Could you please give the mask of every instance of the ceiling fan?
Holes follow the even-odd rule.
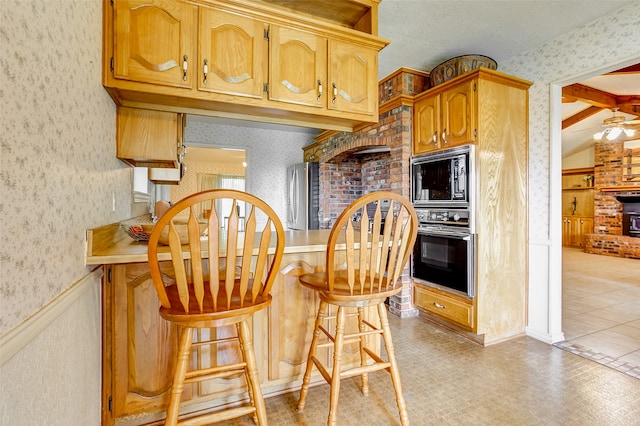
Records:
[[[602,130],[595,133],[593,136],[595,140],[601,140],[605,138],[610,141],[614,140],[624,133],[628,137],[633,137],[635,133],[636,129],[640,129],[640,119],[628,120],[623,116],[617,114],[618,108],[612,108],[613,115],[610,117],[603,120]]]

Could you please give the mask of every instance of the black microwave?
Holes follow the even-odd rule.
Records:
[[[447,206],[469,207],[470,199],[470,188],[473,164],[473,145],[462,146],[414,157],[411,163],[412,173],[411,190],[413,203],[416,207]]]

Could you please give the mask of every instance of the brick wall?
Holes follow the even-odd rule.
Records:
[[[333,133],[320,143],[316,150],[319,154],[320,170],[320,228],[329,229],[343,210],[353,201],[362,195],[377,190],[391,190],[410,198],[410,174],[412,111],[412,96],[429,88],[428,73],[402,68],[389,76],[379,84],[379,121],[356,130],[352,133]],[[411,283],[408,268],[401,278],[403,285],[403,291],[389,300],[389,311],[400,317],[417,316],[417,311],[411,304]],[[362,154],[363,149],[387,148],[389,152]]]
[[[640,258],[640,239],[622,235],[622,204],[615,197],[620,196],[640,196],[640,185],[637,191],[622,181],[622,171],[623,141],[607,141],[595,143],[594,186],[594,233],[585,236],[585,252],[619,257]],[[613,190],[613,188],[622,187],[620,191]]]

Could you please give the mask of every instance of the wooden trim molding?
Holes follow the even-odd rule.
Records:
[[[98,267],[73,284],[72,286],[26,320],[5,334],[0,337],[0,366],[2,366],[34,339],[39,335],[72,305],[89,289],[92,284],[101,279],[103,272],[103,267]]]

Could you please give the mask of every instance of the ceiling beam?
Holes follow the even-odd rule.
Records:
[[[573,115],[567,118],[562,121],[562,128],[563,130],[601,111],[603,108],[595,106],[590,106],[584,110],[580,111]]]
[[[615,95],[577,83],[562,88],[562,97],[574,98],[582,102],[588,103],[588,104],[602,108],[612,108],[617,106],[617,100]]]

